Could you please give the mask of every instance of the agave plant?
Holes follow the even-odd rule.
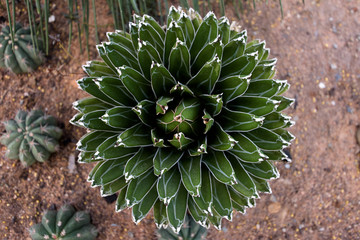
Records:
[[[271,193],[268,180],[280,176],[272,161],[288,159],[282,150],[289,145],[293,137],[286,129],[294,123],[280,112],[290,106],[293,101],[280,95],[289,88],[288,82],[274,79],[276,59],[269,59],[269,49],[265,48],[265,43],[257,40],[247,43],[247,33],[238,29],[224,17],[219,19],[211,12],[203,18],[191,8],[188,12],[170,7],[166,26],[162,27],[150,16],[134,16],[134,22],[130,23],[129,33],[120,31],[107,34],[109,41],[97,46],[102,61],[92,61],[83,67],[88,76],[78,81],[79,87],[93,96],[74,102],[74,108],[79,111],[72,119],[73,124],[87,128],[89,132],[78,142],[77,147],[81,152],[79,156],[79,162],[98,162],[89,175],[92,186],[101,186],[102,195],[109,195],[120,191],[116,205],[117,212],[132,206],[132,218],[137,224],[153,207],[155,223],[160,227],[168,224],[175,232],[179,232],[188,210],[196,222],[208,227],[211,223],[220,230],[222,218],[232,219],[233,210],[244,212],[246,207],[253,206],[260,192]]]

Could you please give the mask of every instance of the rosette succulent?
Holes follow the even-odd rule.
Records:
[[[45,162],[50,157],[51,153],[55,152],[59,147],[58,141],[62,134],[62,130],[56,126],[57,121],[53,116],[47,115],[40,110],[32,110],[30,113],[20,110],[16,114],[15,118],[4,122],[6,132],[0,139],[1,143],[7,146],[7,150],[5,156],[10,159],[19,159],[24,166],[27,167],[38,161],[39,162]]]
[[[4,26],[0,33],[0,67],[6,68],[17,74],[22,73],[30,72],[36,69],[43,61],[42,55],[39,51],[35,49],[33,45],[31,33],[29,28],[23,28],[18,22],[13,29],[14,33],[12,36],[10,26]],[[39,46],[42,46],[41,40],[37,40],[39,41]]]
[[[76,211],[72,205],[66,204],[58,211],[52,210],[46,211],[43,215],[41,223],[37,224],[33,226],[29,229],[30,235],[33,240],[47,240],[51,239],[58,240],[92,240],[96,239],[98,232],[96,228],[90,222],[90,216],[87,212],[81,211]]]
[[[171,7],[169,13],[166,26],[162,27],[150,16],[134,16],[134,22],[130,23],[129,33],[120,31],[107,34],[109,41],[97,46],[102,61],[92,61],[83,67],[88,76],[78,81],[79,87],[93,96],[75,102],[74,107],[79,111],[71,122],[90,130],[77,144],[80,162],[98,162],[88,177],[93,186],[101,186],[102,195],[113,194],[120,191],[116,205],[117,212],[132,206],[133,219],[137,224],[153,207],[155,223],[160,227],[168,224],[176,233],[180,230],[188,210],[195,221],[205,226],[213,225],[220,229],[222,218],[232,219],[233,210],[244,212],[245,208],[253,205],[260,192],[271,192],[268,180],[280,176],[272,161],[287,159],[283,151],[294,137],[285,129],[293,124],[281,111],[289,107],[293,101],[280,95],[288,89],[289,85],[286,81],[274,79],[276,59],[269,59],[269,49],[265,48],[265,43],[257,40],[247,43],[247,32],[239,30],[224,17],[218,19],[211,11],[202,19],[200,15],[191,9],[187,12]]]

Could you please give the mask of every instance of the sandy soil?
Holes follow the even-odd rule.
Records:
[[[223,232],[211,228],[206,239],[360,239],[360,166],[360,148],[355,139],[356,126],[360,124],[360,0],[306,0],[305,7],[300,0],[283,1],[285,19],[281,19],[277,2],[270,1],[269,5],[258,3],[257,9],[246,12],[239,22],[248,32],[250,39],[265,39],[273,57],[278,57],[278,79],[288,79],[292,86],[287,96],[295,98],[296,102],[288,112],[297,123],[291,130],[297,137],[290,149],[293,163],[277,163],[282,178],[271,182],[273,195],[262,195],[255,208],[248,210],[245,215],[236,214],[232,222],[223,221]],[[5,147],[1,146],[0,161],[0,239],[30,239],[26,228],[40,221],[41,214],[45,209],[58,207],[65,202],[73,203],[78,209],[86,209],[91,213],[93,221],[100,231],[99,239],[156,239],[155,226],[150,215],[137,226],[131,222],[130,211],[115,213],[113,204],[100,197],[99,189],[92,188],[86,180],[92,164],[76,164],[75,172],[71,173],[68,168],[68,157],[76,154],[75,143],[85,131],[68,124],[69,120],[75,112],[70,103],[86,95],[77,88],[75,80],[83,75],[81,67],[87,59],[86,53],[80,53],[76,35],[70,53],[67,52],[67,28],[64,22],[65,1],[56,1],[53,9],[56,20],[51,26],[51,34],[54,39],[51,55],[43,66],[33,74],[17,76],[0,70],[0,120],[12,118],[18,109],[40,108],[57,117],[65,133],[61,141],[61,150],[44,164],[36,164],[25,170],[18,161],[11,161],[4,158]],[[101,7],[103,1],[97,1],[101,40],[105,40],[105,32],[112,30],[112,21],[108,9]],[[18,9],[19,20],[26,19],[22,14],[23,9]],[[227,11],[228,18],[235,20],[235,13]],[[92,58],[97,57],[94,46],[91,52]],[[4,9],[0,9],[1,16],[6,16]],[[230,1],[227,10],[232,10]],[[0,132],[5,131],[1,125]]]

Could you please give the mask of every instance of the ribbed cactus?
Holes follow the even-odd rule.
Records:
[[[170,227],[164,228],[159,229],[158,232],[159,237],[157,238],[160,240],[204,240],[207,234],[207,229],[203,227],[194,221],[192,217],[188,214],[187,215],[184,222],[184,223],[181,228],[179,232],[180,233],[175,233]]]
[[[130,24],[130,34],[120,31],[107,34],[109,41],[97,46],[102,61],[91,61],[83,68],[89,76],[78,81],[79,87],[93,96],[75,102],[74,107],[80,112],[72,118],[72,123],[90,130],[77,144],[80,152],[79,162],[99,162],[88,176],[93,186],[100,186],[103,196],[120,191],[116,206],[117,212],[132,206],[133,219],[137,224],[153,207],[155,221],[158,227],[169,224],[177,233],[181,228],[188,210],[195,221],[205,226],[212,224],[220,230],[222,218],[232,219],[233,210],[244,212],[245,208],[253,206],[260,192],[271,193],[268,181],[280,176],[272,161],[288,158],[282,150],[289,145],[293,137],[286,129],[294,123],[280,112],[290,106],[293,100],[280,95],[290,87],[286,81],[274,79],[276,59],[268,59],[270,50],[265,47],[265,43],[257,40],[247,43],[247,31],[240,31],[224,17],[218,20],[211,11],[203,18],[191,9],[187,12],[171,7],[166,28],[162,27],[150,16],[134,16],[134,22]]]
[[[90,215],[83,211],[77,211],[70,205],[66,204],[58,211],[52,210],[46,211],[43,215],[42,222],[33,226],[29,229],[30,235],[33,240],[47,240],[51,239],[58,240],[92,240],[96,238],[98,233],[96,228],[90,222]]]
[[[28,167],[37,161],[42,162],[46,161],[52,153],[58,149],[58,141],[62,134],[62,130],[56,126],[56,119],[50,115],[46,115],[40,110],[32,110],[30,113],[20,110],[17,113],[15,118],[4,122],[6,132],[0,139],[1,143],[7,146],[7,150],[5,156],[10,159],[19,159],[24,166]]]
[[[43,58],[41,52],[36,50],[33,45],[30,30],[29,28],[23,28],[20,24],[16,23],[14,31],[14,36],[13,38],[9,26],[4,26],[0,33],[0,66],[8,69],[17,74],[22,73],[30,72],[34,70],[43,62]],[[38,40],[39,46],[42,46],[41,40]]]

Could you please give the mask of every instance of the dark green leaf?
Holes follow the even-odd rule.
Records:
[[[154,120],[153,117],[155,114],[155,103],[151,101],[147,100],[143,100],[140,102],[134,107],[132,109],[138,116],[143,123],[148,126],[154,125],[153,124]]]
[[[127,205],[125,197],[126,196],[127,186],[125,187],[121,190],[116,202],[116,212],[119,212],[127,208]]]
[[[153,26],[148,23],[142,22],[140,22],[139,25],[139,39],[142,41],[149,41],[150,44],[156,49],[160,56],[163,56],[163,54],[164,48],[163,50],[164,44],[164,40],[159,34],[153,27]]]
[[[95,78],[91,78],[87,77],[88,78],[83,78],[77,81],[79,88],[85,91],[95,97],[107,103],[115,106],[119,104],[118,103],[106,95],[100,90],[98,86],[95,82]]]
[[[207,153],[207,137],[205,136],[202,140],[198,140],[196,145],[193,147],[189,149],[189,155],[194,157],[195,156],[199,156]]]
[[[95,80],[95,82],[98,86],[100,90],[110,98],[116,102],[117,102],[117,105],[126,106],[133,106],[136,102],[133,98],[132,96],[123,85],[122,81],[118,78],[110,77],[103,77]]]
[[[290,143],[281,138],[279,135],[267,129],[261,127],[261,128],[256,129],[251,131],[252,132],[246,132],[242,134],[246,136],[247,137],[255,144],[260,148],[266,150],[281,150],[285,147],[287,147]]]
[[[294,99],[287,98],[283,96],[275,96],[271,98],[274,100],[279,101],[280,101],[280,103],[278,107],[276,109],[277,112],[283,111],[284,110],[292,105],[295,101]]]
[[[146,217],[146,216],[154,205],[156,201],[158,198],[157,190],[155,184],[152,188],[146,195],[142,200],[142,201],[137,204],[133,206],[132,211],[133,220],[136,224],[140,222],[142,219]]]
[[[80,125],[87,128],[95,130],[110,131],[116,131],[118,132],[122,129],[112,127],[108,125],[104,122],[101,119],[101,117],[107,112],[104,110],[98,110],[83,115],[77,122]]]
[[[151,137],[153,144],[154,147],[168,147],[165,145],[165,141],[163,137],[163,136],[160,135],[156,130],[157,129],[152,129],[151,132]]]
[[[240,163],[238,159],[230,154],[226,154],[226,155],[232,166],[234,170],[237,183],[231,186],[235,189],[235,190],[243,195],[243,196],[251,198],[252,197],[258,197],[258,196],[255,185],[250,177],[243,167],[242,163]]]
[[[182,13],[179,18],[177,22],[177,23],[181,28],[185,36],[186,40],[187,47],[190,48],[190,47],[195,35],[195,31],[193,25],[189,16],[185,14]],[[183,39],[182,41],[184,41]]]
[[[117,141],[117,146],[132,147],[141,147],[152,146],[151,133],[150,129],[145,126],[141,123],[139,123],[129,128],[120,134]]]
[[[248,75],[252,73],[254,71],[256,64],[257,57],[257,53],[253,53],[255,54],[249,54],[241,56],[237,58],[226,64],[223,64],[221,71],[220,79],[223,79],[230,76],[244,75]]]
[[[215,57],[205,64],[196,75],[189,80],[187,84],[189,87],[201,93],[207,94],[211,94],[218,79],[220,75],[221,67],[221,61],[217,55],[215,55]]]
[[[221,111],[223,107],[223,105],[222,94],[212,95],[203,94],[199,96],[204,100],[205,104],[205,108],[207,112],[213,116],[214,116],[218,115]]]
[[[112,195],[114,194],[126,186],[127,186],[128,183],[126,181],[124,175],[116,180],[104,185],[102,185],[101,190],[101,195],[102,197]]]
[[[196,33],[190,49],[191,57],[192,62],[193,62],[197,55],[204,46],[210,42],[214,41],[216,38],[218,34],[217,20],[215,15],[213,12],[209,12],[204,18],[198,30],[196,27],[196,24],[194,24],[194,19],[195,21],[197,17],[193,18],[193,22]],[[193,14],[196,15],[195,11]],[[190,15],[190,17],[194,17],[192,16]]]
[[[107,184],[123,176],[124,171],[124,167],[128,159],[127,157],[121,157],[121,158],[114,160],[110,160],[106,161],[99,167],[95,173],[92,178],[92,186],[99,186]]]
[[[88,133],[81,138],[76,145],[77,146],[77,150],[91,152],[95,152],[97,147],[101,144],[107,139],[117,134],[112,132],[97,131],[93,131]]]
[[[212,60],[216,55],[218,56],[222,56],[223,46],[219,37],[217,37],[214,41],[205,46],[199,53],[195,59],[191,66],[191,73],[194,75],[199,72],[202,67],[208,62]]]
[[[185,43],[177,39],[175,45],[171,50],[169,57],[169,65],[168,67],[169,71],[176,80],[183,83],[187,82],[187,80],[191,78],[190,69],[190,56],[189,51]]]
[[[274,96],[278,91],[284,81],[269,79],[262,80],[264,79],[260,80],[257,80],[251,81],[249,86],[244,96],[253,96],[270,97]]]
[[[159,200],[157,200],[154,206],[154,220],[157,227],[157,228],[161,228],[162,226],[167,224],[167,218],[166,209],[166,205],[162,202]]]
[[[214,178],[211,179],[212,184],[213,202],[213,206],[216,212],[221,216],[231,221],[232,219],[232,208],[230,196],[229,192],[226,185],[218,181]]]
[[[225,151],[229,150],[233,148],[236,142],[231,135],[227,134],[221,127],[218,123],[215,123],[211,129],[209,133],[209,136],[213,136],[209,139],[208,138],[209,143],[208,145],[212,148],[218,151]]]
[[[241,163],[247,172],[251,175],[259,178],[268,180],[278,178],[280,175],[278,171],[275,166],[274,166],[269,162],[267,161],[263,161],[259,163]]]
[[[121,66],[127,66],[132,68],[138,71],[140,71],[139,65],[137,61],[136,55],[134,55],[134,52],[130,51],[126,48],[118,44],[111,42],[106,42],[108,43],[103,43],[104,49],[106,52],[107,57],[110,63],[113,67],[113,69],[115,69]]]
[[[263,97],[247,96],[243,96],[234,100],[228,104],[228,108],[237,111],[247,112],[248,113],[253,114],[257,116],[263,116],[268,114],[274,111],[280,102]]]
[[[175,166],[174,166],[163,174],[162,174],[160,178],[158,178],[157,187],[159,198],[162,201],[167,205],[168,205],[170,201],[178,192],[181,182],[181,176],[177,167]]]
[[[194,196],[199,196],[200,192],[201,184],[201,156],[194,157],[190,156],[188,156],[184,158],[178,164],[181,175],[181,177],[183,184],[189,193],[190,194]]]
[[[201,211],[201,210],[197,205],[191,196],[190,198],[189,196],[188,203],[188,208],[191,215],[196,222],[201,224],[204,225],[205,225],[207,217],[207,214]]]
[[[205,125],[205,129],[204,134],[205,134],[210,130],[214,123],[214,120],[210,114],[204,110],[204,114],[202,118],[203,122]]]
[[[174,99],[170,97],[161,97],[157,100],[156,105],[156,115],[161,114],[165,114],[168,109],[168,103],[172,101]]]
[[[211,179],[211,175],[207,167],[202,167],[202,176],[200,193],[199,197],[193,197],[194,200],[197,205],[201,210],[203,212],[208,215],[212,213],[211,208],[213,201],[212,186]]]
[[[93,112],[91,111],[100,110],[105,110],[112,107],[112,105],[110,105],[96,98],[92,97],[88,97],[79,100],[73,103],[73,107],[78,111],[84,113]],[[27,123],[27,125],[30,125],[30,123]]]
[[[266,159],[266,155],[264,155],[258,147],[248,138],[241,133],[232,133],[232,135],[237,142],[234,147],[231,151],[229,152],[238,158],[242,161],[247,162],[258,162],[263,160]]]
[[[141,41],[143,42],[139,42],[138,57],[138,61],[140,65],[143,74],[149,81],[151,78],[151,72],[150,74],[151,67],[153,62],[158,63],[162,63],[162,59],[156,49],[147,41]]]
[[[180,150],[188,145],[194,141],[192,139],[185,136],[184,133],[180,132],[179,133],[175,133],[172,139],[167,141],[175,147]]]
[[[126,88],[138,102],[139,102],[145,99],[152,99],[153,97],[150,81],[149,81],[141,74],[135,70],[131,68],[127,67],[120,67],[118,70],[121,79],[123,83]]]
[[[156,63],[154,63],[151,68],[151,83],[152,89],[156,97],[159,98],[170,93],[170,90],[176,85],[176,81],[175,80],[168,70],[163,65]]]
[[[85,65],[83,66],[83,70],[91,77],[95,77],[112,76],[116,77],[117,76],[116,72],[109,67],[105,62],[97,61],[90,61]]]
[[[187,208],[188,194],[186,190],[182,184],[181,183],[178,193],[174,198],[172,198],[168,206],[167,207],[167,214],[170,226],[177,234],[180,230],[182,225],[183,225]]]
[[[179,40],[182,42],[186,41],[185,40],[183,32],[176,22],[172,21],[167,29],[166,34],[165,40],[164,57],[163,61],[165,66],[168,66],[170,53],[178,40]]]
[[[291,117],[275,112],[274,112],[265,116],[265,121],[264,119],[263,127],[270,130],[282,128],[286,127],[289,123],[290,127],[294,123],[291,121]]]
[[[237,111],[233,111],[226,108],[224,108],[220,117],[219,118],[219,122],[221,122],[221,124],[224,130],[228,132],[236,132],[240,131],[240,132],[253,130],[261,126],[263,122],[264,118],[265,117],[256,117],[255,115],[247,113]]]
[[[100,145],[98,146],[96,150],[95,157],[97,159],[102,159],[111,160],[116,159],[120,157],[126,157],[131,158],[138,150],[138,148],[130,148],[118,147],[116,146],[116,142],[118,137],[118,133],[114,136],[110,137]]]
[[[215,178],[221,182],[227,184],[236,184],[235,173],[229,161],[226,157],[223,151],[217,151],[209,150],[208,154],[204,155],[202,160],[203,162],[209,169]]]
[[[257,190],[260,192],[268,193],[270,194],[272,193],[269,183],[268,184],[267,180],[261,179],[253,176],[251,177],[255,185]]]
[[[149,169],[148,171],[141,175],[131,180],[128,186],[126,195],[126,199],[128,207],[131,207],[139,203],[152,188],[154,185],[155,187],[157,177],[154,175],[152,169]],[[125,178],[127,178],[126,172],[125,174]]]
[[[246,40],[243,35],[242,37],[240,37],[230,41],[229,43],[225,45],[223,52],[222,63],[224,65],[228,64],[235,59],[240,57],[243,56],[245,48],[246,42]]]
[[[154,173],[157,175],[161,175],[174,166],[182,157],[184,153],[181,151],[174,151],[173,149],[169,148],[158,148],[153,161],[154,165]]]
[[[105,122],[108,125],[112,127],[124,130],[132,126],[137,122],[136,119],[136,114],[132,111],[131,107],[119,106],[107,110],[105,114],[101,117],[101,120]]]
[[[268,158],[267,160],[270,161],[277,161],[281,160],[290,162],[291,160],[287,154],[283,151],[281,150],[277,150],[279,151],[263,151],[264,153]]]
[[[152,160],[154,157],[155,152],[153,148],[140,148],[140,149],[133,157],[129,159],[125,167],[124,173],[127,181],[136,178],[140,176],[150,169],[153,165]]]

